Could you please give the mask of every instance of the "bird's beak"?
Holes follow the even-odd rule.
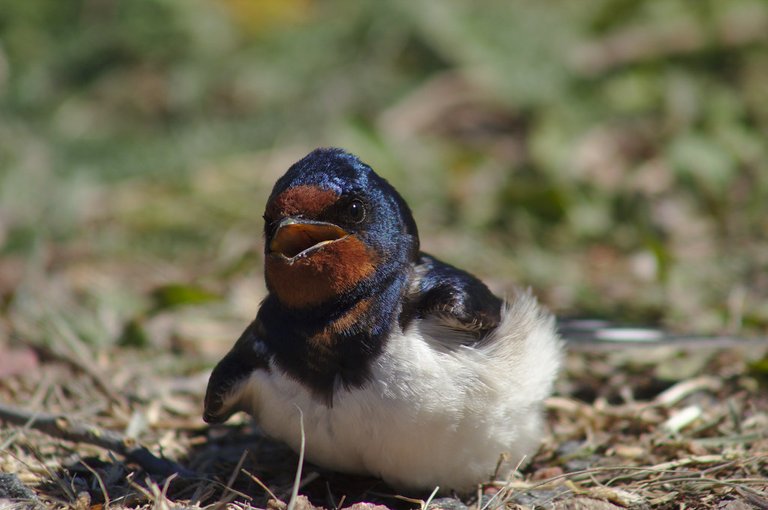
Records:
[[[269,253],[292,260],[308,254],[328,244],[344,238],[348,235],[346,231],[331,223],[312,221],[287,217],[280,222],[269,244]]]

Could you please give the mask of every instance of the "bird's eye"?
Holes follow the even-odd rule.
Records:
[[[360,223],[365,219],[366,213],[364,205],[360,200],[353,200],[347,207],[347,214],[351,221],[355,223]]]

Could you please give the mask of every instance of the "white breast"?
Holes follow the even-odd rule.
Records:
[[[505,306],[500,327],[479,346],[463,346],[450,338],[435,339],[435,334],[451,335],[428,321],[414,321],[406,331],[393,333],[384,352],[374,363],[371,383],[360,389],[339,389],[330,408],[313,398],[305,388],[274,366],[271,371],[256,371],[239,391],[240,402],[256,419],[267,434],[284,441],[296,450],[300,444],[299,407],[302,411],[306,438],[306,457],[317,464],[341,471],[372,474],[397,487],[466,490],[493,476],[501,455],[506,454],[500,473],[502,477],[537,448],[542,431],[541,402],[549,394],[560,364],[561,349],[552,318],[540,308],[528,293],[518,295]]]

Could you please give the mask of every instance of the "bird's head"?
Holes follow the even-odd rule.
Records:
[[[275,184],[265,209],[265,276],[268,289],[284,306],[294,309],[311,309],[344,296],[362,295],[373,292],[389,276],[417,258],[419,247],[418,233],[410,210],[402,198],[392,186],[356,157],[340,149],[317,149],[293,165]]]

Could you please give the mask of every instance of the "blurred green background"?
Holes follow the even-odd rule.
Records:
[[[278,175],[315,146],[341,146],[359,155],[400,190],[414,209],[424,249],[482,276],[500,294],[516,285],[529,286],[559,314],[604,316],[630,322],[657,323],[680,332],[764,334],[768,329],[768,8],[764,0],[667,0],[497,1],[219,0],[0,0],[0,336],[26,339],[156,346],[218,351],[234,339],[261,299],[261,216],[265,199]]]

